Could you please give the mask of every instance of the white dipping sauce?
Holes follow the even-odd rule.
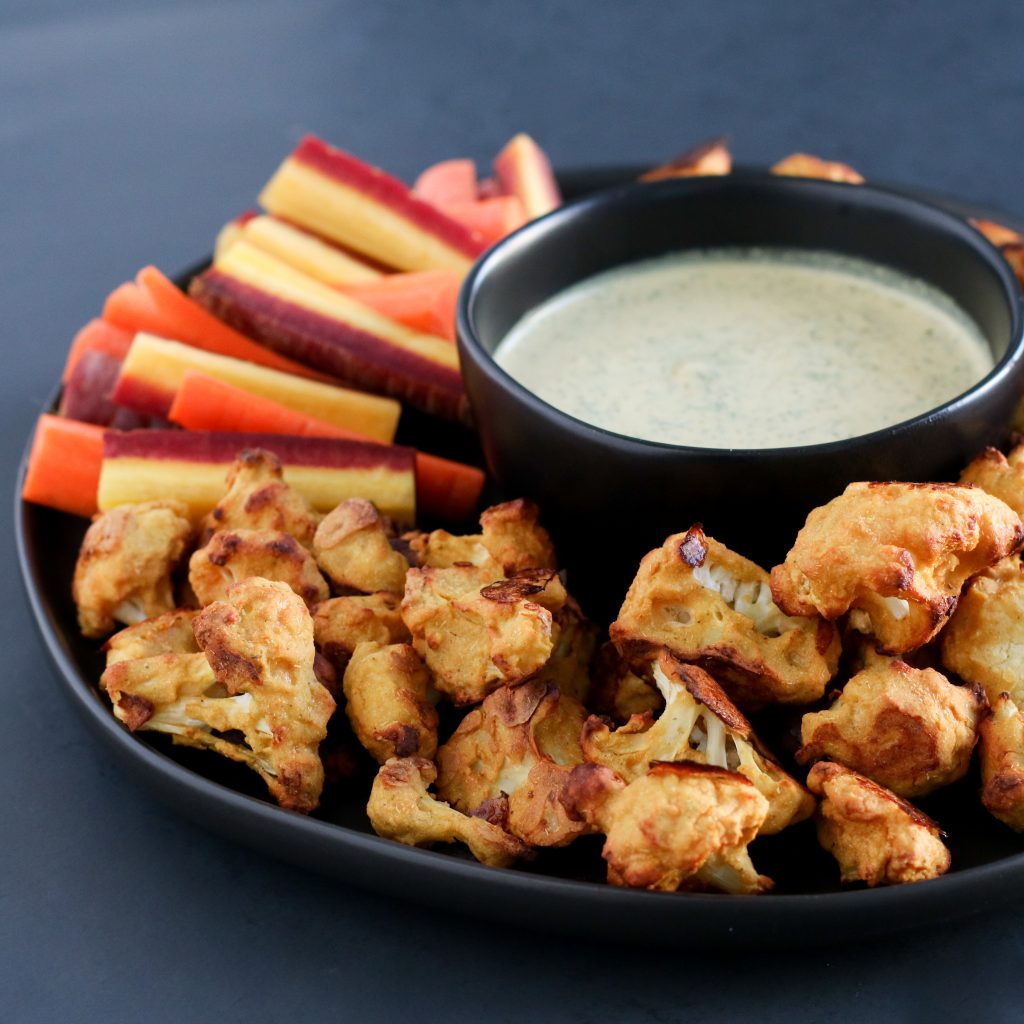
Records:
[[[499,366],[540,398],[574,417],[617,433],[655,441],[715,448],[769,448],[828,442],[871,432],[931,410],[975,385],[994,366],[991,351],[975,323],[943,292],[897,271],[855,258],[805,250],[721,248],[686,252],[637,262],[593,276],[547,300],[515,325],[493,354]]]

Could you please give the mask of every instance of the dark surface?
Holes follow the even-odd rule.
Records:
[[[68,341],[109,289],[150,261],[172,272],[207,249],[220,222],[251,199],[276,162],[307,127],[407,177],[432,160],[457,154],[487,159],[514,129],[529,129],[562,166],[663,157],[701,138],[728,130],[740,159],[763,163],[799,147],[848,160],[870,177],[911,183],[1024,212],[1019,162],[1024,12],[1001,3],[908,5],[759,3],[665,5],[501,4],[165,4],[151,11],[130,1],[82,4],[7,2],[0,13],[0,172],[2,176],[3,466],[9,481],[35,414],[57,377]],[[1024,931],[1012,909],[884,942],[737,958],[561,939],[543,931],[502,930],[362,893],[217,839],[163,808],[95,742],[62,694],[31,627],[9,540],[4,557],[8,592],[0,632],[6,664],[0,743],[5,773],[0,856],[0,1013],[11,1021],[444,1019],[613,1021],[732,1020],[1018,1020]]]

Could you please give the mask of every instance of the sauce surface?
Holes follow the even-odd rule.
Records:
[[[829,442],[868,433],[924,413],[967,390],[986,375],[995,361],[977,325],[942,291],[894,270],[852,257],[803,250],[722,248],[689,251],[634,263],[593,276],[556,295],[527,314],[498,345],[493,357],[511,376],[548,403],[577,418],[618,433],[654,441],[714,448],[770,448]]]

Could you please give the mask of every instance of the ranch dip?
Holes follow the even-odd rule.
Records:
[[[690,251],[633,263],[588,278],[543,303],[519,321],[497,347],[493,357],[512,377],[550,404],[579,419],[614,432],[654,441],[717,448],[771,448],[827,442],[868,433],[933,409],[975,385],[994,366],[991,351],[975,323],[943,292],[897,271],[855,258],[807,250],[722,248]]]

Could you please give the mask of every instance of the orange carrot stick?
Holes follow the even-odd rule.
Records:
[[[364,436],[295,411],[263,397],[189,369],[185,374],[168,415],[171,421],[190,430],[221,432],[256,432],[366,440]],[[478,468],[417,451],[415,461],[417,507],[423,515],[451,522],[459,522],[470,517],[475,509],[485,481],[485,474]]]
[[[122,360],[129,349],[133,337],[133,333],[98,318],[90,321],[80,329],[73,340],[62,376],[62,382],[67,383],[80,359],[87,351],[98,351]]]
[[[207,351],[229,356],[290,373],[319,380],[329,379],[316,371],[274,352],[239,333],[219,320],[179,289],[155,267],[149,266],[139,271],[134,282],[127,282],[114,290],[104,304],[103,319],[130,332],[143,331],[182,342]]]
[[[336,286],[339,290],[380,313],[417,330],[455,340],[455,311],[460,284],[459,274],[444,270],[427,271],[389,274],[371,282]]]
[[[453,203],[443,208],[445,213],[482,237],[488,245],[492,245],[525,224],[528,220],[521,199],[513,195],[503,195],[466,202]]]
[[[24,500],[44,505],[79,516],[92,516],[97,510],[97,492],[103,456],[103,437],[106,432],[104,428],[44,413],[39,419],[30,454],[22,495]]]
[[[477,197],[476,169],[473,161],[469,159],[451,159],[434,164],[423,171],[416,180],[412,190],[415,196],[442,208],[448,203],[472,201]]]

